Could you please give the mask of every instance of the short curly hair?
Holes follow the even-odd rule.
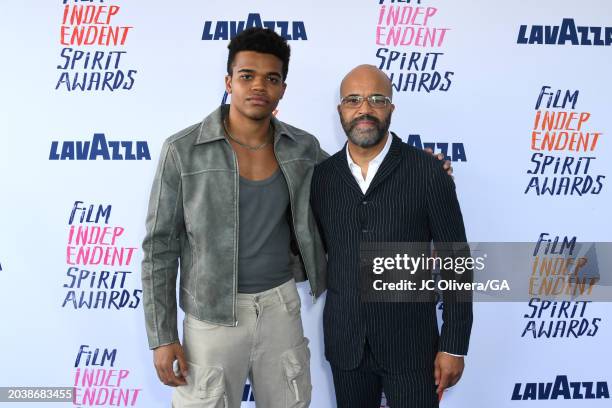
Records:
[[[252,27],[244,30],[230,41],[228,46],[229,52],[227,62],[227,69],[228,75],[232,75],[232,67],[236,54],[241,51],[251,51],[273,55],[277,57],[282,61],[283,65],[282,71],[283,81],[287,78],[290,55],[290,48],[286,40],[273,31],[267,28]]]

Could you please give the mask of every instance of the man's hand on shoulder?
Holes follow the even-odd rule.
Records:
[[[434,373],[435,383],[437,387],[438,396],[447,388],[451,387],[457,383],[461,377],[464,369],[464,357],[460,356],[456,356],[443,352],[438,352],[435,359],[434,366]]]
[[[186,385],[187,365],[182,346],[180,343],[172,343],[170,344],[160,346],[154,349],[154,364],[160,381],[166,385],[175,386]],[[173,369],[173,364],[176,359],[178,361],[179,375],[176,375]]]
[[[446,171],[448,175],[454,178],[453,173],[453,169],[450,161],[449,160],[445,160],[443,165],[443,169]],[[440,153],[434,155],[432,149],[430,148],[426,148],[423,150],[433,156],[439,160],[444,160],[444,154]]]

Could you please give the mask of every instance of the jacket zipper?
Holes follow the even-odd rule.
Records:
[[[235,170],[235,176],[234,180],[235,184],[235,225],[236,223],[235,234],[234,259],[233,266],[233,291],[232,295],[233,299],[233,306],[232,315],[234,322],[234,327],[238,327],[238,322],[236,316],[236,294],[237,290],[236,286],[237,282],[238,249],[238,245],[239,233],[238,229],[239,227],[239,216],[238,212],[239,202],[239,170],[237,158],[235,153],[230,143],[226,140],[225,140],[229,147],[232,154],[234,160]]]
[[[316,303],[316,299],[312,281],[310,277],[308,269],[306,265],[305,257],[302,255],[303,253],[295,224],[294,215],[294,199],[290,185],[290,180],[287,176],[285,171],[281,163],[278,159],[276,152],[276,142],[273,146],[273,152],[279,166],[288,185],[288,189],[290,201],[291,215],[291,219],[296,240],[300,254],[304,263],[304,267],[306,275],[308,279],[311,291],[312,301],[314,305]]]

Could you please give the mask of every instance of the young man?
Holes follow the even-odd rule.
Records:
[[[311,203],[327,248],[328,258],[328,291],[323,317],[326,357],[331,363],[338,408],[379,408],[382,390],[392,408],[430,408],[438,406],[438,394],[459,380],[464,366],[463,357],[467,352],[472,321],[471,302],[451,302],[445,295],[442,332],[438,337],[435,303],[369,303],[360,301],[360,242],[466,242],[464,226],[452,179],[443,170],[442,165],[429,155],[404,143],[388,131],[394,106],[391,102],[392,88],[387,76],[375,67],[364,65],[354,69],[343,80],[341,86],[341,100],[338,110],[348,141],[344,149],[317,166],[312,177]]]
[[[200,122],[172,136],[164,142],[150,198],[142,268],[145,313],[149,345],[154,351],[154,362],[160,380],[165,384],[176,387],[173,396],[173,407],[240,407],[246,377],[250,379],[257,405],[265,408],[308,407],[311,393],[308,340],[304,336],[300,313],[300,304],[295,282],[308,279],[313,297],[318,297],[325,289],[325,253],[309,207],[310,179],[315,165],[327,156],[312,135],[277,120],[272,114],[285,91],[290,51],[286,41],[269,29],[252,28],[244,31],[230,42],[225,83],[232,100],[230,106],[222,106]],[[176,281],[180,258],[179,304],[185,312],[183,345],[179,341],[177,330]]]

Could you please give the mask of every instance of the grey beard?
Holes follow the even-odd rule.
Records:
[[[385,134],[380,132],[380,129],[377,129],[364,132],[358,131],[354,129],[348,132],[347,135],[350,141],[354,144],[363,148],[371,147],[377,145],[383,138]]]
[[[371,147],[377,145],[384,137],[388,130],[390,123],[390,116],[383,121],[382,122],[375,117],[368,115],[364,115],[348,123],[342,121],[343,128],[349,140],[354,144],[363,148]],[[360,130],[356,129],[356,126],[359,121],[364,119],[371,120],[375,123],[375,128],[368,130]]]

